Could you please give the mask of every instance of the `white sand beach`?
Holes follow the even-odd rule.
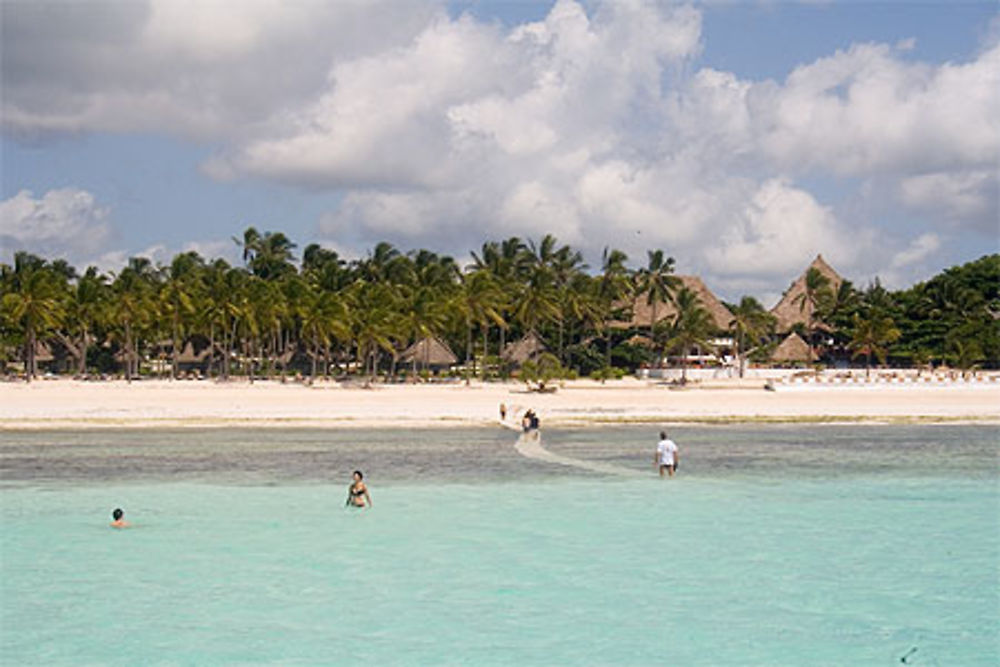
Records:
[[[507,404],[511,412],[534,408],[545,426],[581,426],[614,423],[643,423],[755,421],[822,422],[965,422],[1000,423],[1000,382],[987,379],[965,382],[838,385],[778,384],[776,392],[764,391],[762,381],[718,381],[681,389],[634,379],[599,383],[588,380],[566,382],[553,394],[528,393],[522,383],[495,383],[361,386],[319,382],[315,386],[267,381],[218,383],[207,381],[86,382],[58,380],[0,384],[0,429],[115,427],[208,427],[232,425],[286,427],[414,427],[481,426],[497,424],[499,404]]]

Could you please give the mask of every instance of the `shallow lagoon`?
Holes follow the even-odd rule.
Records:
[[[651,429],[635,427],[545,433],[545,446],[563,456],[612,464],[649,474],[649,479],[625,480],[527,459],[514,452],[511,432],[486,430],[374,431],[262,430],[27,432],[0,434],[2,473],[2,663],[8,664],[283,662],[293,664],[364,662],[372,664],[901,664],[996,664],[1000,656],[998,564],[1000,560],[1000,497],[994,426],[737,426],[675,429],[682,452],[680,476],[662,482],[653,475]],[[376,508],[361,512],[342,508],[352,468],[363,468],[370,481]],[[136,526],[127,532],[107,529],[109,509],[121,505]]]

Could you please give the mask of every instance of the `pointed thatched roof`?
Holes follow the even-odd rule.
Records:
[[[808,326],[812,310],[812,306],[807,302],[803,308],[802,303],[796,301],[805,291],[806,276],[810,268],[815,268],[830,280],[830,288],[834,290],[838,289],[843,279],[822,257],[822,255],[818,255],[806,269],[790,286],[785,292],[778,304],[771,309],[771,313],[777,318],[777,331],[782,332],[788,331],[797,324]]]
[[[771,357],[772,361],[779,362],[808,361],[815,360],[815,355],[807,343],[799,336],[795,333],[791,333],[776,347]]]
[[[401,353],[400,360],[406,363],[426,364],[432,366],[450,366],[456,364],[458,360],[456,356],[446,344],[436,337],[428,337],[416,342]]]
[[[678,275],[681,285],[693,292],[698,296],[700,303],[710,314],[716,327],[721,330],[728,329],[733,315],[720,300],[713,294],[699,277],[688,275]],[[636,296],[632,305],[632,319],[626,322],[618,321],[611,322],[610,326],[621,329],[638,327],[647,329],[653,322],[653,307],[647,303],[647,292]],[[656,305],[656,322],[676,316],[676,307],[670,302]]]
[[[518,341],[508,344],[502,352],[501,356],[505,361],[512,362],[519,365],[527,361],[536,357],[547,349],[543,341],[534,332],[530,332]]]
[[[34,346],[34,355],[35,363],[47,363],[55,360],[52,348],[46,341],[36,340]],[[20,356],[24,357],[24,347],[20,347]]]

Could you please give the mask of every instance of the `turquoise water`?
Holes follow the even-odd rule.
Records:
[[[876,664],[985,665],[1000,661],[1000,522],[996,430],[988,427],[854,427],[688,427],[673,434],[681,446],[681,471],[673,481],[654,478],[649,429],[623,428],[545,434],[546,447],[562,455],[649,471],[649,479],[625,480],[525,459],[512,450],[511,434],[488,431],[57,432],[0,434],[0,459],[3,463],[0,658],[2,664],[208,664],[274,662],[290,664],[713,664]],[[366,469],[376,507],[365,512],[343,509],[347,477],[353,466]],[[136,527],[125,531],[107,529],[108,513],[121,505]]]

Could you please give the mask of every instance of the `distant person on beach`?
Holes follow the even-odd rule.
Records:
[[[522,420],[522,427],[525,434],[532,432],[536,432],[536,438],[540,423],[538,417],[532,409],[529,409],[525,414]]]
[[[500,403],[499,408],[500,418],[502,422],[506,419],[507,409],[505,404],[504,403]]]
[[[124,513],[122,509],[116,508],[112,513],[113,522],[110,525],[111,527],[116,528],[125,528],[130,526],[130,523],[124,520]]]
[[[363,473],[356,469],[353,473],[353,481],[348,490],[348,497],[345,505],[352,507],[363,508],[367,505],[368,509],[373,506],[371,498],[367,488],[363,480]]]
[[[679,456],[678,447],[667,435],[666,431],[661,431],[654,458],[654,465],[658,466],[659,474],[662,479],[666,471],[671,478],[678,467]]]

